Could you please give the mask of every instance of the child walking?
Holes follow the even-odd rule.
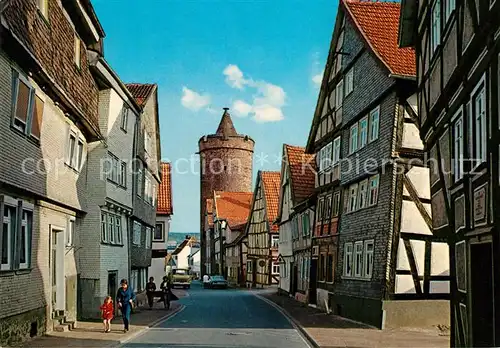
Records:
[[[106,333],[111,332],[111,321],[113,318],[113,311],[114,313],[113,302],[111,296],[107,296],[104,301],[100,308],[102,315],[104,327],[104,332]]]

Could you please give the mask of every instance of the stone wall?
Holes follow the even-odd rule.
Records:
[[[0,345],[5,346],[16,346],[32,337],[43,335],[46,331],[47,324],[46,307],[39,307],[39,308],[28,311],[21,314],[5,318],[0,321]]]

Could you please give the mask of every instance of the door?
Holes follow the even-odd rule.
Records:
[[[298,268],[296,264],[295,263],[291,263],[292,267],[291,287],[291,293],[294,298],[297,291],[298,285]]]
[[[257,270],[257,260],[255,259],[253,260],[252,261],[252,287],[254,287],[256,286]]]
[[[312,260],[311,258],[310,273],[310,277],[309,298],[309,303],[312,304],[316,304],[317,300],[316,298],[317,296],[317,266],[318,260],[317,258],[313,258]]]
[[[493,266],[492,243],[482,243],[480,244],[470,244],[470,265],[471,307],[472,341],[472,346],[477,347],[494,347],[494,314],[493,281]]]
[[[65,283],[64,260],[64,229],[51,227],[51,236],[50,240],[51,248],[50,259],[52,294],[52,312],[60,312],[64,313],[65,309]],[[56,316],[62,313],[55,313]]]
[[[108,295],[115,299],[116,297],[117,292],[118,288],[118,275],[117,271],[108,271]],[[115,315],[118,315],[118,308],[115,308]]]

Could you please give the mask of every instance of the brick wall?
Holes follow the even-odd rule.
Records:
[[[81,69],[78,69],[74,63],[74,41],[75,29],[59,0],[48,0],[49,15],[46,20],[38,10],[35,1],[29,0],[14,0],[6,10],[4,14],[8,24],[16,35],[23,41],[24,45],[30,49],[33,54],[41,63],[44,69],[58,85],[62,87],[71,100],[76,104],[86,118],[98,128],[98,89],[95,81],[91,75],[86,57],[86,49],[84,44],[81,45]]]

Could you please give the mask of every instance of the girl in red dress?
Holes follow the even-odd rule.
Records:
[[[106,333],[111,331],[111,321],[113,318],[114,309],[113,306],[113,302],[111,296],[107,296],[104,301],[100,308],[102,315],[104,327],[104,332]]]

